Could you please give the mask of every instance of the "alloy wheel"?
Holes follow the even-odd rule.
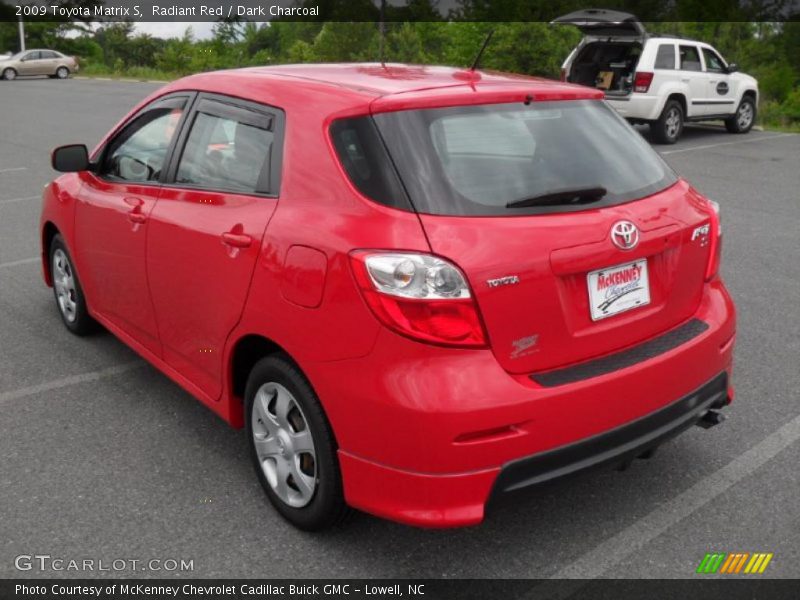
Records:
[[[752,105],[748,102],[743,102],[740,106],[738,110],[737,119],[737,123],[740,129],[745,129],[749,127],[752,122],[753,118],[753,109]]]
[[[251,418],[253,442],[260,466],[269,485],[280,500],[291,507],[300,508],[312,501],[317,483],[317,460],[313,437],[306,419],[299,404],[289,390],[276,382],[269,382],[259,387],[254,399]]]
[[[69,322],[74,322],[77,316],[77,302],[78,294],[73,269],[68,257],[64,251],[59,248],[53,254],[52,265],[53,281],[56,292],[59,308],[65,319]]]
[[[679,133],[681,117],[680,118],[680,113],[676,107],[669,110],[665,123],[665,127],[667,135],[670,139],[675,138]]]

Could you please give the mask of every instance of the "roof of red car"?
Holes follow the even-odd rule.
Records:
[[[283,94],[290,91],[301,95],[306,104],[311,105],[317,99],[329,108],[330,94],[313,95],[314,91],[342,90],[342,100],[347,96],[352,105],[375,112],[453,105],[536,100],[555,100],[604,97],[601,90],[538,77],[488,71],[474,71],[452,67],[379,63],[332,63],[328,64],[308,64],[254,67],[197,74],[174,82],[158,92],[163,93],[180,89],[193,89],[225,93],[235,89],[238,96],[257,100],[269,94]]]
[[[371,95],[377,96],[476,83],[511,84],[532,84],[549,87],[554,86],[573,88],[577,87],[552,80],[538,77],[489,71],[473,71],[451,67],[389,63],[331,63],[329,64],[304,64],[254,67],[203,74],[192,78],[212,78],[217,76],[232,75],[259,77],[296,78],[331,86],[341,87]]]

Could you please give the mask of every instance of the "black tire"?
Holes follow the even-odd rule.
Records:
[[[56,70],[55,77],[59,79],[66,79],[69,77],[70,73],[69,69],[67,67],[61,66]]]
[[[252,461],[258,478],[270,502],[285,519],[301,530],[316,531],[328,528],[341,522],[350,512],[344,500],[342,480],[337,454],[337,445],[330,425],[315,392],[305,377],[293,362],[284,354],[275,354],[262,359],[254,366],[248,378],[245,393],[245,428]],[[265,471],[257,454],[254,439],[254,405],[257,393],[264,385],[275,383],[283,386],[293,397],[312,436],[314,444],[315,462],[314,479],[316,483],[311,500],[301,508],[292,506],[279,497],[268,481]],[[257,426],[264,426],[260,420]]]
[[[17,73],[15,69],[9,67],[9,68],[4,69],[2,72],[2,78],[5,80],[11,80],[16,79],[17,75]]]
[[[757,114],[757,108],[754,99],[749,95],[743,97],[734,115],[725,121],[725,125],[728,132],[733,133],[746,133],[751,130],[755,122]]]
[[[53,279],[53,289],[57,308],[64,324],[69,331],[78,336],[83,336],[94,332],[97,327],[96,321],[89,315],[85,298],[77,272],[74,267],[72,259],[61,235],[57,233],[51,241],[49,256],[50,273]],[[54,260],[58,252],[61,252],[66,259],[67,269],[74,281],[74,287],[70,294],[75,306],[73,313],[65,311],[59,298],[59,287],[56,282],[57,270]]]
[[[666,104],[658,120],[651,123],[650,126],[651,134],[654,141],[661,144],[674,144],[679,139],[683,129],[685,115],[681,103],[676,100],[669,100]]]

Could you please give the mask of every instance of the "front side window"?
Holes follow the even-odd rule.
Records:
[[[702,49],[706,65],[706,70],[710,72],[720,73],[725,70],[724,64],[719,56],[713,51],[707,48]]]
[[[657,50],[657,54],[655,64],[655,68],[660,69],[675,69],[675,44],[660,44]]]
[[[692,46],[680,45],[680,69],[688,71],[701,71],[702,69],[699,54],[696,46]]]
[[[645,140],[604,102],[592,100],[563,101],[467,106],[437,109],[399,111],[379,114],[373,118],[412,204],[418,212],[445,215],[514,215],[583,210],[627,202],[661,191],[676,181],[676,177]],[[601,198],[590,203],[528,204],[530,200],[570,190],[601,189],[606,190]]]
[[[100,174],[110,179],[128,182],[158,182],[164,167],[168,150],[183,112],[184,99],[177,102],[167,102],[164,106],[152,108],[138,117],[124,129],[109,145],[104,157]]]
[[[272,127],[272,119],[260,116],[238,118],[234,115],[220,115],[199,111],[196,115],[177,169],[176,183],[213,190],[226,190],[244,193],[265,191],[260,183],[263,174],[268,172],[274,138]]]

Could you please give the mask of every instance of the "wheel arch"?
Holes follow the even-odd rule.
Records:
[[[50,255],[50,250],[54,237],[60,233],[60,231],[54,223],[48,220],[43,224],[41,234],[42,262],[44,279],[47,285],[52,287],[52,275],[49,257]]]
[[[685,94],[681,92],[672,92],[666,97],[665,101],[664,106],[671,100],[677,100],[681,105],[684,115],[685,119],[688,115],[688,107]],[[663,106],[662,109],[663,112]]]
[[[295,358],[280,344],[265,335],[253,333],[244,333],[239,336],[230,348],[227,363],[227,395],[229,402],[229,422],[236,427],[241,427],[244,423],[244,401],[245,389],[250,372],[258,361],[270,355],[281,354],[294,364],[301,373],[307,378],[307,376]]]
[[[752,88],[748,88],[743,91],[740,101],[746,97],[751,97],[753,100],[757,108],[758,100],[758,93],[756,89]]]

